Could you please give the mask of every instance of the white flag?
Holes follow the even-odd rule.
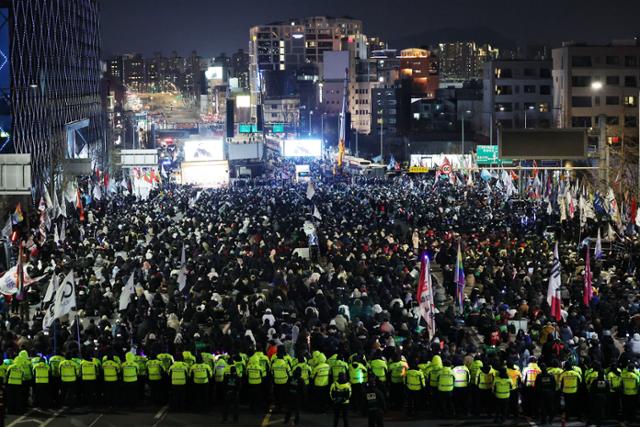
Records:
[[[95,185],[93,188],[93,198],[97,200],[101,200],[102,196],[102,191],[100,187],[100,185]]]
[[[53,315],[53,319],[57,319],[71,312],[76,306],[76,301],[74,277],[73,271],[71,271],[64,279],[57,292],[56,291]]]
[[[187,279],[186,274],[186,255],[185,248],[184,244],[183,244],[181,256],[181,265],[177,280],[179,286],[179,290],[181,291],[185,288]]]
[[[67,201],[63,197],[59,206],[59,215],[65,217],[66,219],[67,215],[67,209],[66,205]]]
[[[59,286],[59,280],[58,275],[54,273],[51,278],[50,282],[48,286],[44,297],[43,298],[42,303],[45,304],[51,301],[57,290]]]
[[[319,220],[322,220],[322,218],[321,214],[316,205],[314,205],[314,207],[313,216]]]
[[[134,291],[134,274],[133,272],[125,285],[122,289],[119,300],[119,311],[126,310],[126,309],[130,301],[131,295]]]
[[[1,234],[8,239],[10,239],[12,232],[12,224],[11,217],[10,215],[5,225],[2,229],[2,230]],[[638,211],[640,212],[640,208]]]
[[[61,224],[59,239],[60,242],[64,242],[65,241],[66,227],[66,222],[64,219]]]
[[[307,199],[311,200],[314,197],[315,193],[315,189],[313,183],[310,181],[309,180],[306,192],[306,195]]]
[[[47,209],[50,211],[53,207],[53,203],[48,190],[46,186],[44,186],[44,194],[43,194]]]
[[[56,243],[57,244],[60,240],[60,236],[58,231],[58,227],[57,224],[54,224],[54,233],[53,237],[54,239],[54,243]]]

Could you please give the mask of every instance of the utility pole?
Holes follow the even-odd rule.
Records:
[[[384,154],[383,147],[384,137],[383,118],[381,118],[380,121],[380,157],[381,157],[380,161],[384,166]]]
[[[598,115],[598,123],[600,132],[599,137],[599,162],[600,171],[599,178],[602,183],[603,180],[608,188],[609,185],[609,161],[607,140],[606,127],[606,115]]]
[[[359,157],[359,153],[358,138],[359,133],[356,128],[355,135],[355,145],[356,157]],[[639,179],[640,181],[640,178]]]

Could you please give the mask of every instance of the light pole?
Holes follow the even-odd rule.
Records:
[[[467,114],[471,114],[471,110],[466,110],[462,112],[461,117],[462,126],[461,141],[461,154],[464,155],[465,151],[465,115]]]
[[[312,131],[312,120],[314,112],[313,110],[310,110],[309,115],[309,129],[308,134],[311,135]]]
[[[609,182],[609,150],[607,142],[606,127],[606,116],[601,113],[598,117],[600,131],[599,142],[599,158],[600,176],[600,180],[604,180],[608,188]],[[602,81],[593,81],[591,84],[591,90],[595,93],[599,92],[603,87]]]
[[[530,104],[530,106],[524,109],[524,128],[527,129],[527,113],[528,111],[532,111],[534,110],[534,106],[531,106]]]
[[[384,165],[384,153],[383,149],[384,135],[383,118],[381,118],[380,121],[380,163]]]

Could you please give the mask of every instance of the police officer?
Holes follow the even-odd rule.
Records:
[[[502,368],[498,377],[495,378],[493,384],[493,392],[496,399],[495,419],[494,420],[495,423],[501,423],[505,421],[507,417],[509,408],[509,399],[512,387],[512,382],[504,367]]]
[[[68,354],[66,359],[59,364],[61,379],[61,389],[62,401],[68,406],[73,406],[73,404],[77,395],[77,382],[79,370],[79,366],[72,360],[72,355]]]
[[[600,427],[605,417],[607,405],[607,400],[610,388],[610,383],[606,378],[603,371],[599,369],[595,378],[589,386],[589,404],[591,411],[589,424],[594,424],[598,427]]]
[[[305,391],[305,387],[306,387],[301,375],[302,371],[299,367],[295,367],[292,373],[292,375],[287,385],[286,409],[287,407],[284,424],[289,424],[292,415],[294,416],[293,423],[296,427],[300,420],[300,411],[304,399]]]
[[[228,374],[230,365],[227,359],[229,355],[223,354],[218,356],[214,363],[214,375],[215,393],[217,401],[223,401],[225,396],[224,390],[225,376]]]
[[[469,415],[469,395],[470,373],[469,369],[462,363],[462,360],[454,360],[456,366],[453,369],[454,380],[455,380],[454,384],[453,397],[456,415],[459,417],[465,417]]]
[[[169,367],[169,374],[171,381],[171,404],[174,410],[181,411],[186,410],[187,398],[187,380],[189,372],[189,366],[183,361],[181,356],[178,356],[177,360]]]
[[[415,415],[417,408],[420,408],[424,395],[424,390],[426,386],[426,381],[423,372],[418,369],[416,365],[414,365],[406,372],[405,381],[408,399],[408,414],[411,416]]]
[[[367,379],[368,374],[367,370],[361,359],[354,359],[349,366],[349,380],[351,384],[352,392],[352,406],[356,411],[365,412],[364,403],[364,395],[363,390],[368,378]]]
[[[338,427],[341,416],[343,419],[343,423],[344,427],[348,427],[348,415],[349,401],[351,397],[351,385],[344,374],[339,376],[338,380],[331,385],[330,392],[330,397],[333,403],[334,409],[334,419],[333,426]]]
[[[401,359],[400,355],[395,355],[392,362],[389,364],[390,380],[390,396],[391,404],[394,409],[398,409],[402,408],[404,401],[404,391],[405,377],[407,370],[407,364]]]
[[[565,405],[565,419],[568,421],[569,417],[578,415],[579,402],[578,401],[579,397],[578,392],[581,380],[580,374],[575,370],[570,362],[565,363],[565,369],[560,378],[560,386]]]
[[[22,414],[25,410],[27,402],[26,403],[25,394],[23,390],[24,378],[24,373],[21,364],[12,363],[7,369],[5,379],[7,386],[5,390],[5,396],[7,403],[7,412],[13,414]]]
[[[609,381],[610,389],[608,394],[607,403],[607,408],[608,413],[611,418],[617,419],[619,415],[620,402],[621,380],[621,371],[616,363],[613,363],[610,368],[606,376],[607,381]]]
[[[555,413],[556,391],[557,387],[554,375],[548,371],[546,365],[540,363],[540,368],[541,372],[537,375],[534,385],[534,389],[536,394],[537,407],[539,408],[541,424],[552,423]]]
[[[261,397],[263,389],[263,382],[266,376],[266,372],[263,368],[263,366],[259,358],[250,357],[247,366],[247,374],[248,390],[250,402],[250,407],[252,411],[255,411],[257,407],[264,407],[266,399]]]
[[[311,374],[311,378],[313,382],[313,396],[316,406],[316,411],[319,412],[323,411],[326,407],[330,378],[330,367],[323,358],[316,357],[316,361]],[[313,353],[317,356],[318,352]]]
[[[165,371],[163,363],[155,357],[151,356],[146,363],[147,378],[150,389],[151,397],[152,402],[157,405],[164,403],[166,394],[166,388],[164,387],[165,381]]]
[[[229,366],[228,374],[224,376],[224,390],[225,392],[223,410],[223,422],[227,421],[230,412],[232,413],[234,422],[237,422],[239,417],[238,408],[238,403],[241,385],[241,380],[237,373],[236,366]]]
[[[51,380],[50,384],[51,398],[53,405],[56,406],[60,404],[60,393],[61,385],[60,368],[60,364],[65,358],[59,354],[54,354],[49,360],[49,365],[51,373]]]
[[[483,411],[488,414],[492,414],[494,403],[492,393],[493,385],[495,377],[495,372],[490,365],[486,364],[481,367],[477,375],[476,382],[477,392],[478,394],[475,402],[475,412],[477,416],[479,414]]]
[[[629,362],[626,368],[621,372],[622,394],[622,410],[624,421],[633,422],[635,415],[640,379],[635,370],[635,366],[633,362]]]
[[[96,364],[89,353],[85,353],[85,356],[80,365],[80,373],[82,381],[82,398],[87,404],[91,405],[95,404],[98,380],[98,368]]]
[[[388,370],[388,365],[380,350],[377,350],[374,355],[372,360],[369,361],[369,369],[372,374],[376,376],[377,381],[376,382],[377,387],[381,390],[385,396],[387,392]]]
[[[281,354],[273,358],[271,365],[271,369],[274,386],[274,393],[276,405],[276,411],[280,411],[284,405],[288,382],[291,374],[289,363],[284,358],[284,347],[280,346],[278,350]]]
[[[366,385],[365,394],[366,405],[368,417],[368,427],[384,427],[384,413],[386,409],[386,404],[384,394],[377,385],[377,377],[372,375]]]
[[[455,381],[455,377],[449,360],[445,360],[438,376],[438,400],[440,404],[439,407],[440,415],[445,418],[451,415],[454,410],[452,397]]]
[[[198,353],[196,357],[196,362],[190,368],[189,372],[192,383],[192,400],[196,407],[201,410],[204,410],[207,405],[208,401],[209,383],[213,373],[211,367],[207,364],[203,362],[201,354]]]
[[[34,406],[44,409],[48,408],[51,404],[50,379],[51,378],[49,365],[41,358],[33,367],[35,380],[34,389]]]
[[[113,354],[109,354],[107,359],[104,360],[102,364],[102,371],[104,391],[104,397],[108,406],[112,406],[116,404],[118,399],[119,378],[121,370],[120,363],[115,360]]]
[[[125,362],[123,362],[121,366],[122,370],[122,390],[123,402],[130,406],[135,406],[138,400],[138,395],[139,391],[138,387],[138,365],[135,360],[135,356],[132,352],[127,352],[125,358]]]
[[[537,376],[541,371],[537,363],[537,359],[534,357],[529,358],[529,364],[523,369],[522,373],[523,389],[522,388],[523,413],[528,416],[533,416],[535,407],[535,392],[534,387]]]

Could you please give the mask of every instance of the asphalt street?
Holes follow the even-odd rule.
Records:
[[[246,408],[241,409],[239,422],[235,424],[231,422],[223,423],[219,412],[199,413],[179,413],[168,411],[168,407],[158,408],[147,407],[134,411],[110,410],[92,411],[87,408],[61,409],[53,411],[42,411],[34,408],[20,417],[8,416],[5,422],[5,427],[134,427],[162,427],[213,426],[224,425],[244,427],[284,426],[284,414],[269,413],[263,414],[250,414]],[[448,420],[419,418],[411,419],[398,412],[391,412],[385,419],[385,426],[418,427],[459,427],[490,426],[495,425],[491,419]],[[332,426],[332,414],[301,413],[300,427],[317,427]],[[368,426],[366,418],[351,415],[349,427],[364,427]],[[505,426],[519,426],[534,427],[539,425],[530,420],[506,421]],[[584,423],[570,422],[563,424],[569,427],[585,426]],[[618,423],[611,422],[602,425],[607,426],[621,425]],[[561,427],[563,425],[558,420],[553,426]]]

